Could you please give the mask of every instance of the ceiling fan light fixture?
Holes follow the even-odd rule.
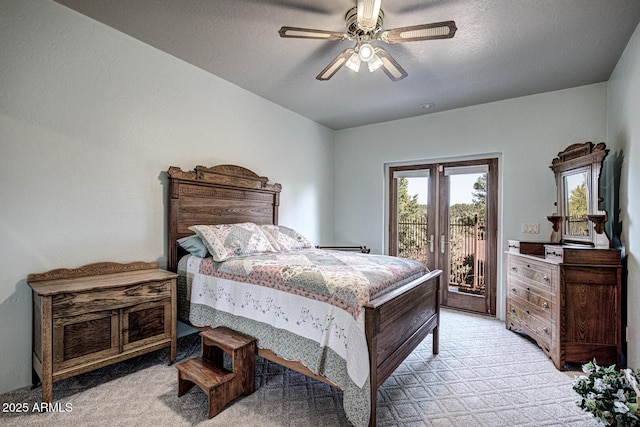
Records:
[[[365,43],[361,44],[358,50],[359,57],[361,61],[368,62],[372,59],[373,59],[375,55],[375,51],[372,45],[368,43]]]
[[[374,54],[373,58],[367,63],[369,71],[372,72],[376,71],[379,68],[383,65],[383,63],[381,59],[378,55]]]
[[[345,65],[347,67],[353,71],[358,73],[361,64],[361,60],[359,54],[354,52],[348,60]]]

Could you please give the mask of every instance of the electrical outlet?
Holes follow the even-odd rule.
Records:
[[[526,223],[522,223],[522,233],[529,234],[539,234],[540,232],[540,225],[538,224]]]

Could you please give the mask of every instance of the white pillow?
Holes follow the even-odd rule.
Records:
[[[270,225],[262,225],[260,226],[270,240],[272,245],[273,246],[281,251],[289,251],[315,247],[305,236],[286,226]]]

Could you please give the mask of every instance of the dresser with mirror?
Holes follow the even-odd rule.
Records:
[[[599,196],[599,179],[603,161],[608,152],[604,143],[595,144],[587,142],[582,144],[573,144],[558,154],[550,166],[555,175],[557,190],[556,212],[547,217],[553,228],[549,241],[529,242],[510,240],[506,258],[507,280],[506,325],[508,329],[524,333],[533,339],[552,360],[557,369],[564,369],[566,363],[585,363],[595,359],[602,365],[621,364],[622,338],[622,296],[621,287],[622,267],[620,250],[611,248],[603,226],[608,219],[607,211],[601,209],[601,200]]]

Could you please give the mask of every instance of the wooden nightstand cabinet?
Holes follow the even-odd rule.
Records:
[[[176,274],[158,268],[158,263],[135,262],[130,264],[104,263],[91,264],[75,269],[59,269],[40,274],[30,274],[27,279],[33,293],[33,384],[37,384],[39,378],[42,382],[43,402],[53,402],[53,382],[112,364],[149,352],[170,346],[169,363],[174,362],[176,354]]]

